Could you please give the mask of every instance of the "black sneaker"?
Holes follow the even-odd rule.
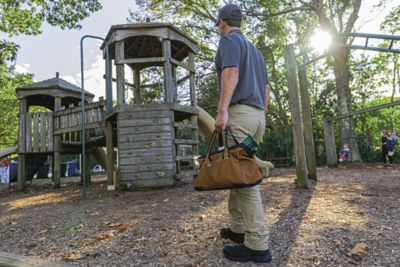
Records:
[[[223,228],[220,230],[220,234],[221,238],[225,239],[229,239],[239,244],[245,243],[244,242],[244,234],[236,233],[230,230],[230,228]]]
[[[234,261],[243,262],[247,262],[251,261],[254,262],[267,263],[271,261],[272,257],[269,250],[253,250],[248,248],[244,245],[242,244],[238,244],[240,245],[229,245],[224,247],[223,250],[224,256],[229,259]]]

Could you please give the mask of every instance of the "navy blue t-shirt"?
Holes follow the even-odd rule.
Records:
[[[238,103],[249,105],[262,109],[265,107],[265,85],[270,83],[269,82],[267,71],[262,54],[253,44],[249,42],[239,29],[235,29],[221,37],[216,55],[215,61],[218,77],[219,92],[221,89],[221,74],[223,69],[227,67],[239,67],[239,79],[231,100],[231,104]]]

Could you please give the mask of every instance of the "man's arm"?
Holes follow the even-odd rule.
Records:
[[[265,112],[269,111],[268,110],[270,97],[271,88],[270,90],[270,85],[268,84],[266,84],[265,89]]]
[[[215,125],[216,129],[221,132],[226,128],[228,121],[228,110],[232,96],[238,82],[239,76],[239,68],[235,67],[228,67],[223,69],[221,76],[221,92],[220,99],[218,105],[218,112]]]

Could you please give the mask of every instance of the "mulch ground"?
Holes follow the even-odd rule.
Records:
[[[227,191],[195,192],[190,184],[179,187],[129,192],[107,192],[104,179],[100,179],[88,188],[88,200],[81,200],[81,186],[71,178],[58,189],[52,189],[50,185],[35,181],[27,186],[26,192],[17,192],[13,189],[0,192],[0,251],[27,256],[35,256],[51,261],[68,263],[72,266],[394,266],[400,266],[400,168],[386,168],[376,165],[344,165],[336,169],[318,168],[318,182],[313,182],[310,190],[296,189],[294,185],[295,169],[278,169],[273,171],[273,176],[263,181],[261,189],[266,221],[270,231],[270,248],[274,259],[270,264],[236,263],[223,258],[222,249],[226,242],[219,238],[219,229],[227,225]]]

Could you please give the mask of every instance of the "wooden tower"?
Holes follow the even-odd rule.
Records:
[[[16,89],[19,102],[19,125],[18,148],[18,188],[22,189],[25,185],[27,174],[27,169],[26,160],[35,160],[38,166],[46,161],[47,155],[53,155],[53,164],[52,173],[55,188],[60,185],[61,169],[61,153],[79,153],[79,149],[68,150],[68,147],[62,145],[62,136],[57,133],[59,122],[59,116],[56,116],[57,112],[61,112],[67,107],[73,107],[79,105],[82,89],[60,78],[58,72],[55,76],[57,77],[28,85]],[[29,112],[30,106],[38,106],[45,107],[51,111],[48,112]],[[94,95],[85,91],[85,99],[88,103],[92,102]]]
[[[156,187],[175,184],[183,179],[192,179],[197,172],[193,160],[194,156],[198,154],[198,133],[195,85],[195,74],[194,55],[198,49],[195,41],[170,24],[158,23],[143,23],[112,26],[102,46],[106,63],[106,90],[107,112],[106,117],[108,166],[114,166],[113,151],[117,150],[118,179],[117,186],[138,188],[143,187]],[[113,168],[107,168],[109,185],[113,179]],[[113,90],[112,81],[116,81],[116,101],[113,103]],[[112,64],[116,66],[116,79],[112,79]]]

